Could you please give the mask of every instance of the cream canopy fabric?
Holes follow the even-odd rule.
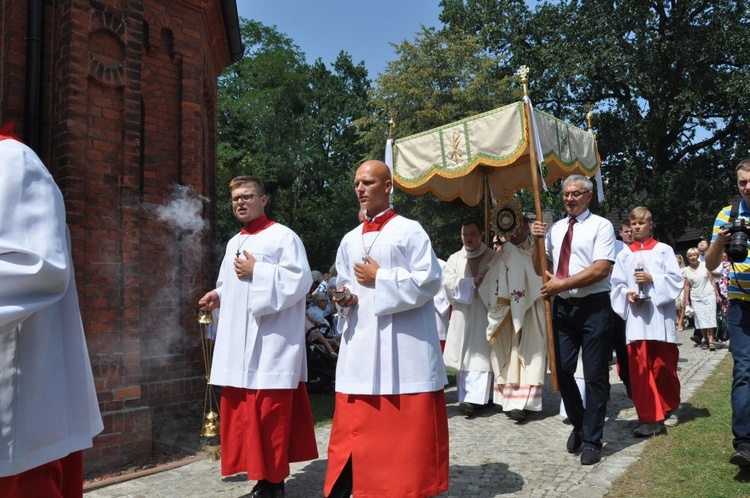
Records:
[[[476,206],[483,198],[483,177],[487,176],[493,196],[498,199],[509,196],[518,190],[531,188],[528,123],[524,121],[523,102],[519,102],[396,141],[394,147],[394,180],[398,187],[407,192],[416,195],[431,191],[442,200],[452,200],[460,197],[467,205]],[[543,160],[547,169],[545,180],[548,184],[572,174],[594,175],[601,166],[594,135],[580,128],[562,121],[544,112],[534,111],[536,130],[541,146]]]

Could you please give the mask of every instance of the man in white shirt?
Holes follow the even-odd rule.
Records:
[[[571,453],[576,453],[582,446],[581,465],[593,465],[601,460],[602,437],[610,386],[609,381],[608,364],[611,356],[612,312],[609,295],[610,287],[610,273],[615,257],[615,237],[613,225],[605,219],[589,212],[589,204],[593,195],[593,183],[583,175],[572,175],[563,182],[563,200],[568,216],[554,224],[548,234],[546,223],[535,221],[532,226],[532,236],[546,240],[546,275],[550,278],[542,287],[542,296],[555,298],[553,302],[553,324],[555,331],[555,353],[560,391],[568,417],[574,426],[565,448]],[[574,376],[581,347],[585,381],[586,406],[585,410]],[[534,245],[534,263],[537,274],[541,275],[543,270],[537,252],[538,244]]]

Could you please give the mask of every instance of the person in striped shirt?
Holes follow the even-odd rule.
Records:
[[[733,442],[734,452],[730,458],[730,463],[745,468],[750,468],[750,260],[745,253],[744,260],[738,261],[742,256],[732,258],[729,252],[732,261],[729,277],[729,287],[728,291],[729,303],[727,318],[732,354],[734,361],[732,391],[731,397],[733,414],[732,418]],[[706,254],[706,265],[710,270],[718,267],[726,250],[736,231],[724,227],[730,222],[733,205],[722,208],[715,220],[711,244]],[[744,219],[745,223],[750,223],[750,157],[741,160],[736,168],[737,184],[741,199],[737,208],[737,219]]]

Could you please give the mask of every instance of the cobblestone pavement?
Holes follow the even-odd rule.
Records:
[[[580,466],[579,455],[569,455],[564,448],[571,429],[559,414],[560,396],[545,385],[543,411],[535,414],[525,424],[517,424],[500,411],[489,409],[470,421],[458,410],[455,387],[447,391],[450,438],[450,490],[440,497],[480,498],[511,495],[522,497],[584,496],[588,498],[604,496],[612,482],[623,473],[630,464],[638,459],[647,441],[631,435],[637,424],[636,414],[614,369],[610,368],[612,387],[603,440],[602,461],[594,466]],[[249,493],[253,483],[248,483],[243,476],[227,479],[220,479],[218,462],[202,460],[185,466],[108,486],[85,493],[87,498],[194,497],[206,496],[241,497]],[[689,340],[691,329],[680,333],[680,339],[684,341],[680,346],[679,375],[681,380],[683,406],[688,405],[694,391],[728,352],[726,344],[720,344],[715,352],[703,351]],[[293,464],[291,476],[286,480],[286,497],[293,498],[322,496],[322,485],[326,467],[326,449],[331,425],[316,430],[320,456],[318,460]],[[679,423],[690,423],[682,418]]]

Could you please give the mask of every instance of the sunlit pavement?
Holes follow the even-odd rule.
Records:
[[[568,454],[564,447],[571,429],[559,414],[560,394],[552,392],[549,385],[545,386],[542,412],[533,415],[523,424],[516,423],[497,409],[489,408],[469,421],[457,407],[455,387],[447,391],[450,438],[450,490],[440,497],[549,496],[584,496],[588,498],[603,496],[612,482],[623,473],[630,464],[638,459],[647,440],[632,437],[632,430],[638,425],[635,411],[612,365],[610,372],[612,387],[603,441],[602,462],[592,466],[581,466],[579,456]],[[218,496],[230,498],[241,497],[249,493],[254,483],[246,481],[244,476],[221,480],[218,462],[203,459],[185,466],[114,484],[84,493],[87,498],[146,497],[187,497]],[[690,397],[728,352],[728,344],[719,344],[716,352],[702,350],[689,339],[692,328],[679,333],[680,349],[679,375],[681,380],[683,405],[690,402]],[[286,498],[321,497],[326,464],[326,451],[330,425],[316,430],[321,459],[292,465],[292,475],[286,480]]]

